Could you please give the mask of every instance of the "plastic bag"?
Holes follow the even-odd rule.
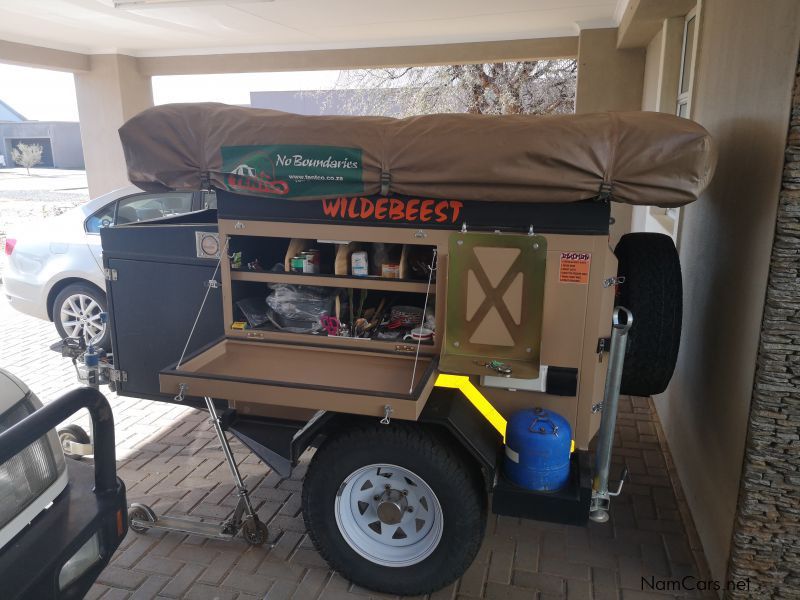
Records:
[[[272,291],[266,299],[269,319],[279,330],[295,333],[314,333],[323,329],[321,318],[332,313],[337,290],[333,289],[308,286],[285,284],[273,284],[269,286]]]
[[[236,305],[245,317],[251,329],[252,328],[257,328],[265,324],[268,320],[268,308],[262,297],[249,297],[236,302]]]

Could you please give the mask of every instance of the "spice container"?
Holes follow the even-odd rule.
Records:
[[[307,258],[301,255],[297,255],[290,259],[290,272],[295,273],[301,273],[305,272],[306,259]]]
[[[400,265],[397,263],[383,263],[381,266],[381,277],[389,279],[396,279],[400,278]]]
[[[299,255],[305,259],[303,273],[320,273],[320,251],[316,249],[311,249],[302,253]]]
[[[358,251],[352,253],[351,260],[351,275],[359,277],[365,277],[369,275],[369,268],[368,255],[366,251]]]

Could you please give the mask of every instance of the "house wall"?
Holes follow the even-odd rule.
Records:
[[[800,4],[794,0],[773,0],[768,6],[748,0],[703,0],[691,117],[709,130],[719,150],[718,168],[711,185],[699,201],[683,208],[679,250],[684,273],[684,331],[675,374],[667,392],[656,399],[656,405],[713,577],[724,580],[736,510],[748,418],[786,140],[792,84],[800,37]]]
[[[646,48],[641,105],[641,109],[645,111],[659,111],[659,96],[662,71],[664,31],[662,27],[656,34],[649,43]],[[631,213],[631,231],[646,231],[649,206],[633,206]]]
[[[644,74],[645,70],[645,50],[641,48],[625,50],[617,50],[617,28],[584,30],[580,33],[578,47],[578,70],[576,92],[576,114],[594,112],[639,110],[641,106]],[[616,220],[612,230],[612,243],[616,243],[620,236],[631,230],[632,207],[621,203],[612,203],[612,217]]]
[[[663,55],[662,48],[664,36],[663,27],[652,39],[647,46],[646,53],[644,73],[643,90],[641,105],[642,110],[647,111],[659,111],[659,92],[660,88],[659,83]]]
[[[53,167],[63,169],[84,169],[84,163],[79,124],[70,122],[45,122],[32,121],[16,123],[0,123],[0,154],[6,155],[6,164],[9,168],[14,166],[11,156],[11,140],[22,138],[45,138],[50,140],[53,158]]]

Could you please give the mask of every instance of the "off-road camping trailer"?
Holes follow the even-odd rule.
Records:
[[[554,117],[437,115],[400,120],[372,117],[311,117],[211,104],[159,106],[139,114],[120,129],[131,181],[144,189],[215,189],[217,210],[105,229],[102,234],[114,362],[101,363],[100,376],[113,379],[120,393],[208,408],[227,453],[226,429],[283,476],[309,446],[317,447],[303,485],[304,522],[319,551],[335,569],[363,587],[399,594],[422,594],[443,586],[465,572],[479,548],[489,508],[498,514],[579,524],[608,517],[608,462],[618,393],[645,395],[664,391],[674,368],[680,334],[681,284],[677,253],[669,237],[631,233],[609,248],[610,201],[677,207],[696,199],[713,174],[714,154],[707,132],[691,121],[660,114],[628,113]],[[253,544],[266,538],[232,460],[231,469],[242,492],[237,512],[216,530],[134,506],[129,517],[134,531],[162,527],[229,537],[240,529]],[[597,464],[590,465],[588,447],[600,428]]]

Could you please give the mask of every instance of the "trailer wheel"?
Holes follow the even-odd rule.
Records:
[[[317,549],[333,568],[358,585],[381,592],[403,595],[422,595],[439,589],[462,575],[477,554],[485,529],[487,500],[475,470],[452,443],[419,426],[399,423],[388,426],[364,425],[329,438],[316,452],[309,467],[303,490],[303,512],[306,525]]]
[[[672,239],[666,235],[654,233],[630,233],[623,236],[615,248],[618,264],[618,275],[626,278],[618,288],[617,304],[631,310],[635,321],[629,331],[620,393],[639,396],[649,396],[664,392],[671,378],[676,364],[680,340],[682,317],[682,283],[679,257]]]

